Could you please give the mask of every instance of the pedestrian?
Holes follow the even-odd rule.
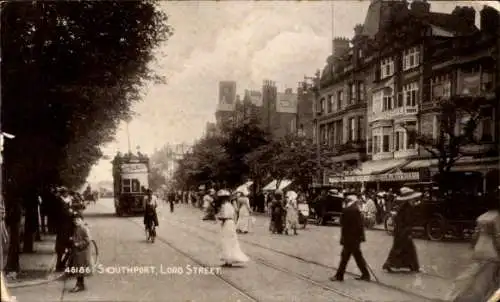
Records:
[[[215,194],[215,190],[213,189],[209,189],[207,194],[202,198],[203,202],[203,209],[205,213],[205,215],[202,220],[215,220],[215,213],[214,204],[215,198],[214,200]]]
[[[413,272],[419,272],[419,264],[415,245],[412,239],[414,208],[420,201],[422,193],[414,191],[413,189],[406,187],[400,188],[400,194],[395,200],[400,204],[394,219],[395,222],[393,244],[388,257],[382,268],[390,273],[394,269],[406,268]]]
[[[288,235],[289,231],[293,230],[293,235],[297,235],[298,216],[297,201],[298,194],[294,191],[288,191],[286,194],[286,207],[285,205],[286,211],[285,230],[285,234]]]
[[[343,281],[347,265],[352,254],[359,269],[362,273],[360,277],[356,278],[357,280],[370,281],[370,275],[367,268],[367,264],[362,254],[361,247],[361,243],[365,241],[365,237],[362,214],[359,209],[358,198],[355,194],[348,194],[345,199],[345,205],[340,219],[341,229],[341,235],[340,244],[343,246],[341,254],[341,258],[336,275],[330,278],[331,281]]]
[[[91,241],[89,229],[84,225],[82,215],[79,213],[75,213],[73,217],[74,221],[74,231],[72,239],[72,254],[70,272],[75,273],[76,277],[76,282],[75,286],[70,292],[77,292],[85,290],[85,286],[84,277],[91,274],[92,269],[91,264],[91,254],[90,245]]]
[[[499,192],[486,197],[487,212],[481,215],[477,218],[476,231],[473,237],[473,251],[471,264],[455,280],[451,290],[447,294],[446,301],[458,302],[477,301],[487,301],[499,287],[500,281],[500,203],[498,199]],[[497,299],[488,301],[499,301]]]
[[[242,251],[238,241],[234,219],[235,211],[231,203],[230,198],[231,195],[229,191],[223,189],[218,191],[217,195],[218,199],[217,206],[217,218],[221,223],[221,259],[223,262],[223,266],[228,267],[235,265],[241,265],[249,261],[249,258]]]
[[[238,207],[239,205],[238,212],[237,226],[236,228],[237,232],[245,234],[249,232],[251,223],[251,212],[249,200],[248,196],[249,192],[247,188],[242,188],[238,190],[241,194],[237,201]]]
[[[174,211],[174,206],[176,195],[175,197],[175,193],[176,192],[172,191],[168,194],[168,200],[170,207],[170,212],[173,213]]]
[[[273,234],[275,233],[282,234],[284,229],[284,225],[285,211],[283,203],[283,192],[280,190],[276,190],[274,194],[273,200],[271,202],[271,207],[270,205],[271,213],[270,230]]]
[[[73,227],[70,204],[69,205],[70,199],[63,197],[67,195],[66,188],[62,187],[59,190],[56,207],[57,207],[55,214],[57,218],[56,232],[56,236],[55,249],[57,257],[56,270],[59,272],[63,271],[64,267],[62,261],[62,257],[66,249],[66,248],[70,247],[70,238],[73,231]]]

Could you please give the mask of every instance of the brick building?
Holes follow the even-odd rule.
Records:
[[[397,181],[416,181],[436,172],[435,161],[429,159],[429,154],[417,144],[414,138],[409,136],[406,129],[413,128],[421,133],[435,135],[437,131],[437,100],[455,95],[471,95],[495,99],[494,89],[498,84],[498,40],[499,14],[494,8],[485,7],[481,12],[481,30],[475,26],[475,10],[467,7],[458,7],[450,14],[430,12],[430,5],[425,1],[413,1],[410,6],[404,1],[372,1],[363,25],[356,26],[354,38],[350,42],[344,38],[334,39],[334,51],[322,73],[316,106],[317,140],[332,147],[332,154],[344,167],[357,165],[356,169],[346,172],[340,177],[327,174],[324,182],[374,186],[382,188],[394,185]],[[476,137],[480,143],[466,148],[467,157],[456,163],[456,169],[466,171],[481,171],[484,176],[498,173],[498,158],[494,157],[498,144],[498,109],[485,104],[483,116],[478,126]],[[366,151],[359,149],[354,152],[348,148],[357,147],[356,143],[365,143]],[[347,149],[342,147],[350,143]]]

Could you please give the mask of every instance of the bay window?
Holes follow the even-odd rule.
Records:
[[[416,126],[416,122],[408,122],[406,125],[406,130],[407,128],[406,135],[406,149],[408,150],[417,148],[416,147],[416,130],[417,130]]]
[[[385,135],[385,133],[382,137],[382,152],[390,152],[390,139],[389,135]]]
[[[451,85],[450,76],[448,75],[443,75],[441,76],[437,76],[432,79],[431,90],[432,88],[432,99],[446,98],[451,96]]]
[[[405,71],[418,66],[420,63],[420,50],[418,46],[405,50],[403,53],[403,70],[406,70]]]
[[[392,110],[392,99],[393,99],[392,95],[384,95],[383,98],[383,106],[382,111],[387,111]]]
[[[403,131],[396,131],[394,137],[394,147],[395,151],[401,151],[405,149],[404,147],[405,139],[405,132]]]
[[[418,99],[417,101],[418,95],[418,90],[419,90],[417,81],[403,86],[403,93],[405,101],[406,106],[410,106],[413,107],[417,105]]]

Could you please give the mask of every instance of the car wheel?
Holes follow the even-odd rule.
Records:
[[[429,240],[436,241],[440,241],[444,239],[446,232],[446,223],[444,218],[440,216],[434,216],[431,220],[427,222],[426,227],[426,234]]]
[[[392,215],[387,215],[384,220],[384,228],[387,234],[392,235],[393,235],[394,231],[395,222],[394,220],[394,216]]]

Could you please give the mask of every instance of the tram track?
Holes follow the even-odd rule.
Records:
[[[290,258],[297,260],[303,263],[315,265],[329,270],[336,271],[337,267],[332,266],[312,260],[284,252],[255,242],[244,239],[239,235],[239,241],[243,243],[281,255]],[[378,281],[372,281],[370,282],[384,288],[401,293],[408,296],[429,301],[441,301],[431,299],[423,295],[410,291],[402,289],[399,287],[388,284]],[[186,222],[175,219],[169,221],[184,225],[186,227],[180,227],[184,230],[189,229],[188,232],[205,241],[213,244],[215,243],[199,235],[198,232],[201,231],[208,232],[212,234],[216,234],[219,232],[203,228],[201,226],[192,226],[187,224]],[[305,278],[310,282],[319,283],[323,288],[324,285],[319,282],[299,273],[291,271],[285,268],[280,268],[289,272],[299,278]],[[259,257],[251,258],[258,260],[258,262],[264,265],[274,265]],[[347,271],[344,274],[358,278],[358,274]],[[196,228],[196,231],[192,230],[193,227]]]

